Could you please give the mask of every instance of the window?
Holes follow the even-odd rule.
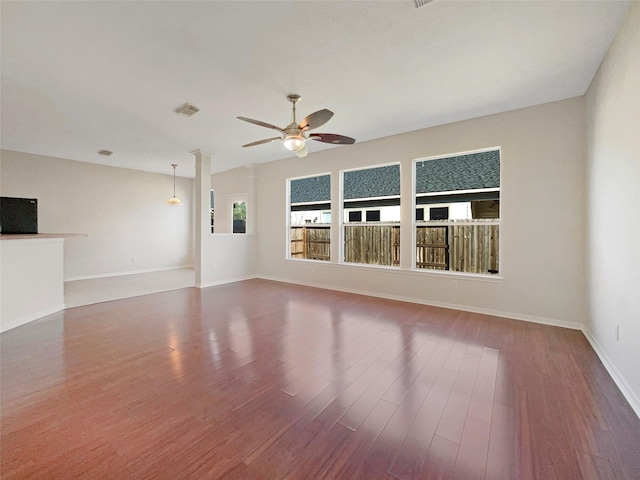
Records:
[[[399,266],[400,254],[400,165],[394,164],[385,166],[347,171],[342,172],[343,212],[342,216],[344,237],[343,250],[343,262],[378,265]]]
[[[289,207],[290,211],[289,226],[289,258],[328,261],[330,260],[331,189],[330,174],[289,180]]]
[[[416,269],[442,270],[486,274],[497,274],[499,270],[500,181],[500,150],[492,150],[433,159],[418,160],[415,164],[416,240]]]
[[[379,210],[367,210],[366,213],[366,222],[379,222],[381,218],[381,211]]]
[[[244,194],[229,195],[229,205],[231,205],[231,217],[232,233],[244,234],[247,233],[247,195]]]
[[[246,201],[241,201],[233,203],[233,233],[246,233]]]
[[[348,214],[348,222],[361,222],[362,220],[362,211],[358,210],[359,211],[349,211]]]

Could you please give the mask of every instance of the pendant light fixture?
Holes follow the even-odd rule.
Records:
[[[177,164],[170,164],[173,168],[173,196],[167,201],[168,205],[182,205],[182,204],[181,200],[176,197],[175,192],[175,170],[177,166]]]

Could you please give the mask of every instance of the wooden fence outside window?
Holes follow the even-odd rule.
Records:
[[[400,226],[397,224],[369,224],[361,225],[345,225],[344,262],[390,266],[399,266],[400,262]]]
[[[497,274],[499,270],[499,225],[483,223],[475,224],[466,222],[460,225],[452,224],[444,226],[424,226],[420,225],[416,227],[416,267],[420,268],[474,273]]]
[[[312,224],[303,226],[291,226],[291,249],[290,253],[292,258],[297,258],[330,261],[330,225],[325,224],[321,225]]]
[[[417,225],[416,230],[416,268],[487,274],[497,274],[499,270],[499,225],[494,223],[478,223],[466,222],[462,224],[430,225]],[[344,226],[344,262],[390,266],[400,266],[400,226],[396,224],[359,224]],[[308,226],[291,226],[291,258],[308,259],[330,261],[330,224],[313,224]]]

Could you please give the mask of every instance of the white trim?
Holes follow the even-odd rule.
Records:
[[[640,418],[640,399],[629,385],[623,376],[616,367],[605,352],[600,346],[595,338],[591,333],[587,326],[583,326],[582,331],[599,358],[612,379],[632,408],[637,416]]]
[[[331,176],[331,171],[327,172],[311,175],[307,175],[296,177],[290,177],[286,179],[287,181],[288,182],[292,180],[300,180],[310,178],[315,178],[325,176]]]
[[[464,226],[493,225],[499,225],[501,224],[500,220],[484,219],[474,219],[470,220],[428,220],[416,221],[415,224],[416,227],[432,226],[436,227],[459,226]]]
[[[26,316],[21,317],[17,319],[12,320],[2,324],[0,331],[0,334],[25,324],[32,322],[41,318],[61,311],[65,309],[64,304],[47,309],[37,312],[32,313]]]
[[[112,277],[118,276],[138,274],[148,273],[152,273],[164,271],[175,270],[189,268],[194,268],[194,265],[183,265],[181,266],[173,266],[150,269],[120,272],[93,275],[72,277],[65,278],[64,282],[93,279]]]
[[[419,194],[416,192],[417,186],[417,163],[432,160],[468,155],[479,153],[495,151],[499,152],[500,186],[495,189],[477,189],[476,192],[485,191],[499,191],[502,200],[502,176],[503,158],[501,145],[493,147],[463,152],[446,154],[437,156],[414,159],[412,163],[412,215],[411,220],[412,230],[412,234],[411,272],[422,275],[427,274],[431,274],[442,275],[446,272],[447,275],[465,273],[465,275],[470,275],[464,272],[441,271],[426,269],[420,269],[416,267],[417,255],[416,241],[417,239],[416,228],[420,226],[440,226],[463,225],[501,225],[503,219],[501,215],[497,221],[489,219],[487,222],[467,222],[447,221],[447,223],[430,223],[434,221],[418,221],[415,217],[415,212],[418,207],[417,198],[420,196],[427,196],[430,194]],[[503,251],[503,235],[500,233],[498,248],[498,264],[501,272],[504,264]],[[502,281],[504,277],[495,277],[491,274],[472,274],[475,275],[482,275],[483,279],[490,281]],[[441,195],[454,192],[436,192],[432,195]],[[472,192],[475,190],[467,190],[462,192]]]
[[[340,170],[340,173],[357,171],[361,170],[365,170],[374,169],[390,166],[397,165],[401,166],[402,162],[396,161],[392,161],[392,162],[376,164],[362,167],[357,167],[349,169],[344,169]]]
[[[401,195],[388,195],[388,196],[366,197],[361,197],[350,199],[344,199],[343,206],[344,209],[344,203],[347,202],[355,202],[366,201],[379,200],[392,199],[396,199],[400,200],[401,199]],[[370,208],[376,208],[374,207],[352,207],[355,208],[359,208],[363,209]]]
[[[305,258],[286,258],[285,261],[299,262],[308,263],[310,262],[315,263],[326,265],[331,265],[331,262],[328,260],[309,259]]]
[[[398,165],[399,175],[399,188],[401,193],[402,177],[402,162],[395,161],[392,162],[348,169],[339,170],[339,177],[338,222],[338,243],[339,253],[337,261],[331,260],[331,263],[335,265],[355,265],[344,261],[345,251],[344,246],[345,236],[344,227],[355,225],[344,221],[345,213],[350,208],[345,208],[345,202],[351,202],[371,199],[394,198],[398,198],[400,201],[398,206],[401,208],[402,202],[401,194],[397,195],[385,197],[371,197],[352,199],[344,199],[344,179],[345,173],[364,170],[372,170],[389,166]],[[361,207],[354,207],[355,210],[366,210]],[[398,225],[401,225],[402,219],[398,222]],[[392,268],[399,269],[399,266]],[[367,222],[359,222],[365,224]]]
[[[293,179],[285,179],[285,196],[286,194],[285,203],[286,212],[285,215],[285,229],[286,227],[285,236],[285,259],[291,258],[291,205],[292,207],[291,198],[291,183]],[[331,176],[329,181],[330,195],[331,198]],[[331,199],[329,204],[331,207]]]
[[[338,259],[330,259],[330,262],[335,265],[342,265],[344,262],[345,249],[344,245],[345,237],[344,227],[346,224],[344,220],[345,215],[344,200],[344,171],[340,170],[338,173],[338,187],[339,193],[337,208],[338,212],[336,220],[338,228],[337,232],[338,250]],[[335,235],[334,230],[331,235]],[[332,216],[332,223],[334,220]]]
[[[424,197],[437,196],[458,194],[477,193],[496,192],[500,192],[500,187],[493,187],[491,188],[469,189],[465,190],[443,191],[432,192],[420,193],[416,193],[416,197]],[[417,166],[417,161],[415,163]]]
[[[327,172],[314,175],[306,175],[302,177],[290,177],[285,180],[285,204],[286,212],[284,217],[286,230],[285,235],[286,240],[284,256],[285,260],[293,260],[291,257],[291,227],[301,227],[305,225],[291,225],[291,207],[295,205],[312,205],[316,203],[329,203],[329,214],[331,214],[331,207],[333,202],[331,199],[331,172]],[[295,180],[304,180],[308,178],[317,178],[319,177],[329,177],[329,200],[324,200],[321,202],[307,202],[291,203],[291,182]],[[333,215],[331,215],[331,223],[321,225],[328,225],[330,229],[333,222]],[[331,256],[331,250],[329,250],[329,256]],[[329,233],[329,237],[331,240],[331,233]],[[296,259],[299,260],[307,260],[305,259]],[[327,211],[323,209],[319,211]],[[328,249],[332,249],[330,245]]]
[[[37,234],[33,234],[35,238],[21,237],[17,237],[13,235],[20,235],[18,234],[0,234],[0,240],[3,245],[13,245],[24,244],[28,242],[29,245],[37,244],[50,243],[63,243],[65,239],[64,237],[38,237]],[[23,234],[26,235],[32,235],[30,234]]]
[[[253,279],[258,277],[252,275],[235,278],[217,281],[213,282],[209,282],[202,284],[195,284],[194,286],[201,289],[225,284],[238,282]]]
[[[444,308],[499,317],[516,320],[561,327],[576,330],[583,330],[583,324],[576,322],[570,322],[549,318],[482,308],[465,305],[447,303],[402,296],[393,295],[365,290],[346,288],[339,288],[334,286],[322,284],[289,280],[281,278],[261,275],[256,275],[255,278],[295,284],[324,289],[393,300]]]
[[[397,227],[401,226],[401,222],[399,221],[362,221],[358,222],[348,222],[344,223],[344,226],[381,226],[397,226]]]
[[[209,236],[210,238],[223,237],[238,237],[238,235],[246,236],[248,237],[252,237],[255,235],[251,233],[242,234],[224,233],[210,233]]]
[[[418,162],[434,160],[445,158],[455,157],[487,152],[494,151],[499,151],[501,156],[501,146],[495,146],[493,147],[485,148],[467,151],[462,152],[450,153],[434,156],[426,157],[422,157],[414,159],[414,162]],[[502,167],[502,160],[501,162],[500,162]]]
[[[444,278],[449,277],[449,279],[464,280],[494,283],[502,283],[505,278],[497,274],[488,274],[467,272],[425,269],[418,268],[414,266],[411,270],[403,270],[403,272],[420,276],[427,276]]]
[[[329,200],[317,201],[308,202],[304,202],[290,203],[290,206],[301,206],[312,205],[323,204],[327,203],[330,204],[331,202],[330,198]]]
[[[346,267],[352,269],[360,269],[367,270],[374,269],[397,274],[405,274],[419,276],[427,276],[459,280],[472,281],[491,283],[503,283],[504,277],[499,275],[452,271],[444,271],[414,268],[410,270],[404,269],[398,266],[344,262],[339,264],[329,261],[310,259],[292,258],[288,258],[287,261],[302,262],[314,262],[332,267]],[[295,283],[291,281],[287,283]]]

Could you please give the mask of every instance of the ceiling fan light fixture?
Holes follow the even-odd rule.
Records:
[[[284,147],[293,152],[296,152],[304,148],[305,144],[305,140],[302,136],[296,135],[291,135],[284,138]]]
[[[313,133],[309,135],[308,132],[317,128],[328,122],[334,114],[329,109],[323,109],[310,114],[298,123],[296,119],[296,105],[302,98],[298,95],[288,95],[289,100],[292,104],[292,121],[287,127],[281,128],[275,125],[246,117],[236,117],[239,119],[246,122],[263,127],[279,131],[282,135],[282,137],[269,138],[249,143],[241,147],[249,147],[263,144],[278,140],[282,140],[286,149],[294,153],[299,157],[305,157],[308,153],[307,140],[312,140],[324,143],[328,143],[336,145],[346,145],[355,143],[355,139],[341,135],[324,133]]]

